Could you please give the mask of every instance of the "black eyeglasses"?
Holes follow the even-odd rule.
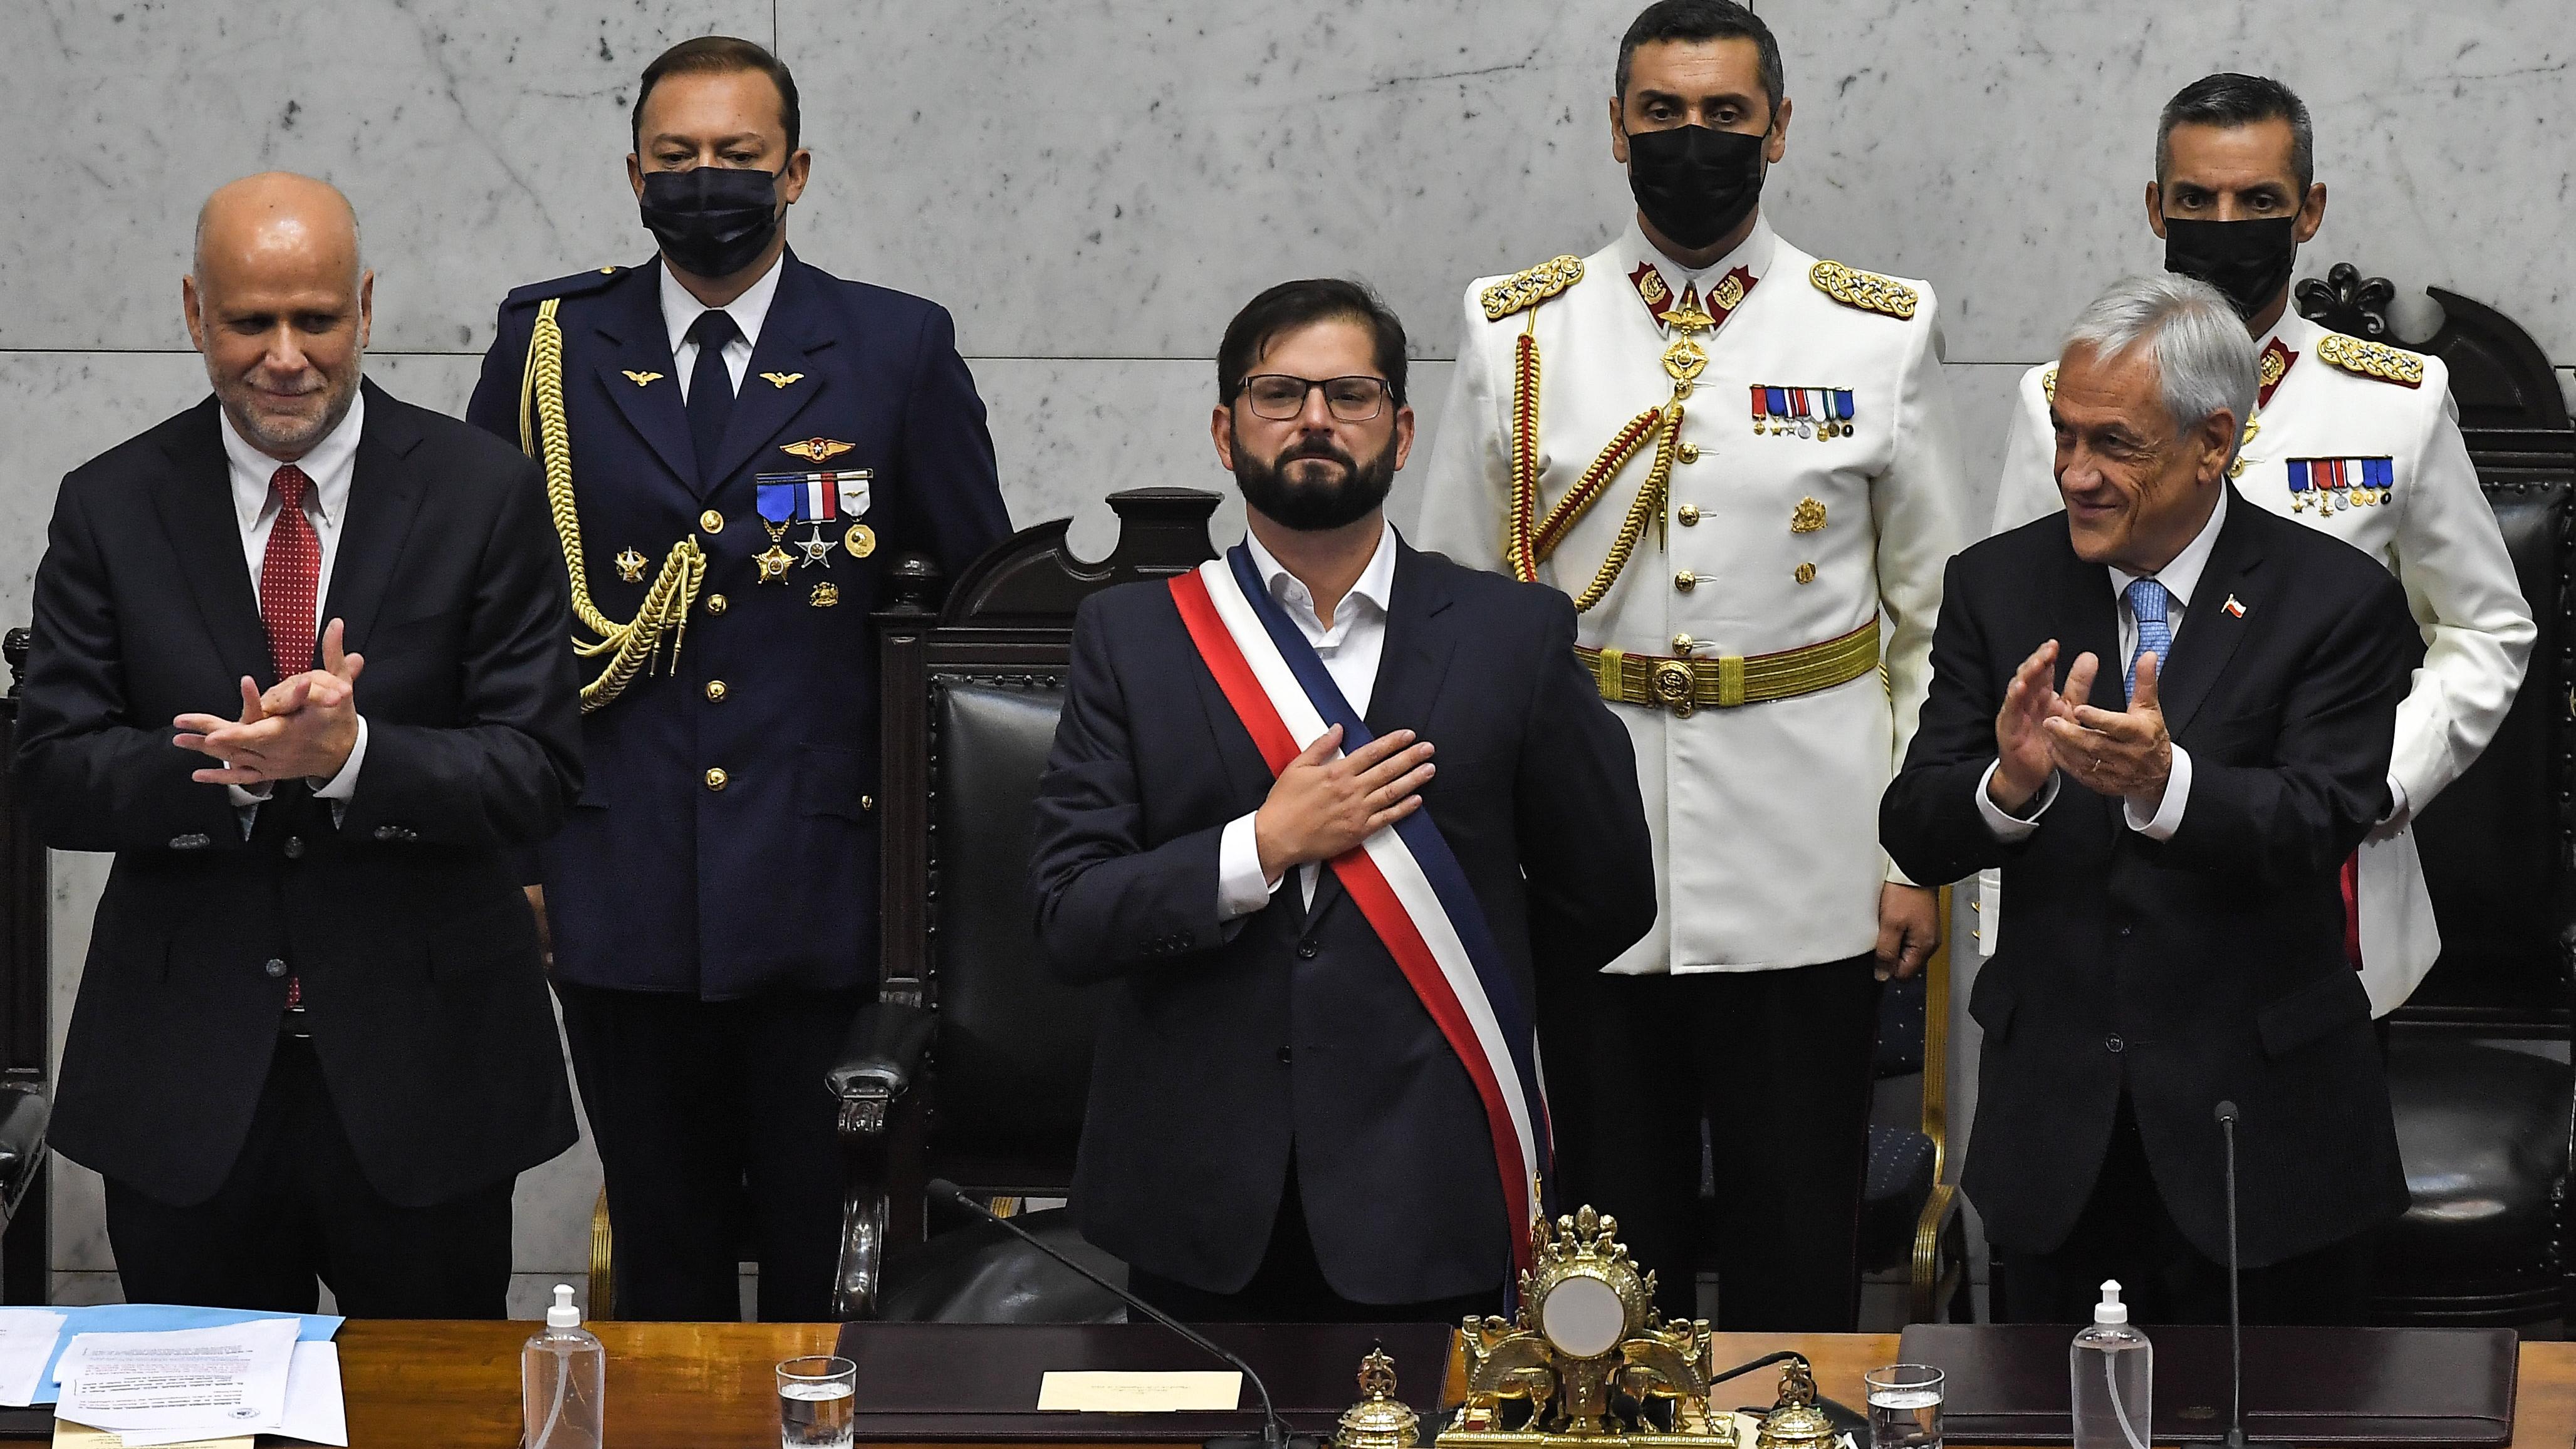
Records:
[[[1309,392],[1322,389],[1332,416],[1343,422],[1364,422],[1380,416],[1389,395],[1389,386],[1381,377],[1354,375],[1321,380],[1310,380],[1286,374],[1263,374],[1245,378],[1239,389],[1257,417],[1277,421],[1293,420],[1303,412]]]

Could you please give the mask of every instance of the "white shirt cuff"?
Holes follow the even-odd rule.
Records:
[[[231,801],[237,808],[252,809],[267,802],[273,792],[273,783],[262,783],[256,790],[238,785],[229,785],[225,787]]]
[[[2150,839],[2161,842],[2171,839],[2182,821],[2192,778],[2192,765],[2187,750],[2173,743],[2168,781],[2160,803],[2152,818],[2141,820],[2134,803],[2123,799],[2124,817],[2129,827]]]
[[[368,746],[369,728],[366,716],[360,715],[358,719],[357,735],[346,761],[338,772],[314,791],[316,798],[345,803],[352,800]]]
[[[2007,813],[1995,803],[1989,792],[1989,785],[2001,765],[1998,759],[1979,778],[1975,787],[1975,799],[1980,816],[1995,837],[2004,843],[2015,843],[2028,838],[2038,827],[2039,819],[2056,799],[2060,788],[2060,776],[2053,770],[2039,794],[2035,806],[2026,818]]]
[[[2391,802],[2388,811],[2377,823],[2384,826],[2403,820],[2407,817],[2410,805],[2405,787],[2393,773],[2386,778]]]
[[[1230,921],[1265,909],[1279,882],[1266,879],[1261,868],[1254,828],[1256,812],[1246,814],[1226,824],[1220,839],[1219,876],[1219,921]]]

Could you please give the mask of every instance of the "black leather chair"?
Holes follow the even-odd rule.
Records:
[[[2576,899],[2570,891],[2576,824],[2569,791],[2576,778],[2576,595],[2568,590],[2570,501],[2576,494],[2576,436],[2549,363],[2526,333],[2491,307],[2433,288],[2446,320],[2432,338],[2402,344],[2445,359],[2465,436],[2540,630],[2516,705],[2481,759],[2422,813],[2416,828],[2443,943],[2443,954],[2409,1002],[2389,1017],[2390,1087],[2413,1206],[2375,1238],[2374,1316],[2391,1324],[2520,1325],[2576,1318],[2570,1308],[2568,1185],[2576,1135],[2569,1050],[2572,990],[2576,990]],[[2301,311],[2324,325],[2359,336],[2390,338],[2385,312],[2394,287],[2339,264],[2325,281],[2301,284]]]
[[[1095,1014],[1090,994],[1058,983],[1034,940],[1034,904],[1027,882],[1032,804],[1061,706],[1073,614],[1082,597],[1117,583],[1169,577],[1213,556],[1206,528],[1218,495],[1160,488],[1112,495],[1122,535],[1106,561],[1084,562],[1068,551],[1062,520],[1026,530],[974,563],[933,613],[935,582],[918,560],[899,568],[898,598],[880,617],[884,655],[883,976],[878,1001],[859,1016],[830,1084],[840,1099],[848,1188],[835,1308],[843,1317],[947,1321],[1089,1322],[1120,1318],[1117,1301],[985,1223],[948,1226],[924,1211],[924,1182],[941,1176],[1007,1209],[1068,1194],[1085,1103]],[[1125,1267],[1081,1241],[1064,1210],[1027,1212],[1021,1224],[1120,1280]]]
[[[0,704],[0,1304],[38,1304],[50,1301],[51,1269],[46,1181],[51,981],[49,969],[49,883],[46,851],[18,801],[14,777],[15,741],[19,688],[30,642],[26,629],[10,629],[0,643],[0,655],[10,667],[11,684]]]

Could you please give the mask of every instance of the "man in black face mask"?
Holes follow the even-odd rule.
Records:
[[[551,928],[552,972],[616,1231],[616,1313],[637,1319],[734,1319],[743,1224],[756,1246],[762,1319],[806,1321],[829,1316],[840,1220],[834,1099],[822,1084],[849,1022],[877,981],[877,648],[869,624],[886,560],[911,550],[932,556],[951,579],[1008,529],[983,409],[943,308],[922,299],[829,276],[788,249],[785,218],[810,179],[792,76],[766,49],[736,38],[701,37],[670,48],[642,74],[626,170],[660,257],[517,289],[505,302],[469,416],[544,462],[582,649],[588,783],[562,831],[530,865],[530,896]]]
[[[2166,269],[2205,280],[2227,295],[2261,347],[2260,393],[2233,480],[2245,499],[2330,532],[2379,560],[2403,581],[2423,638],[2424,663],[2399,714],[2386,817],[2346,867],[2347,953],[2355,955],[2376,1015],[2402,1004],[2439,954],[2440,943],[2411,828],[2412,816],[2478,758],[2514,701],[2537,630],[2461,437],[2441,360],[2331,332],[2290,308],[2296,248],[2316,237],[2325,216],[2328,188],[2314,180],[2314,135],[2307,107],[2282,83],[2262,77],[2222,72],[2193,82],[2167,102],[2158,125],[2155,179],[2145,187],[2146,221],[2163,242]],[[2055,364],[2033,368],[2024,378],[1993,521],[1997,533],[2060,509],[2052,471]]]
[[[1773,233],[1759,202],[1768,168],[1785,157],[1791,116],[1777,43],[1762,20],[1733,0],[1660,0],[1623,37],[1609,110],[1611,156],[1626,165],[1635,218],[1602,250],[1471,285],[1453,388],[1433,454],[1421,528],[1425,546],[1567,592],[1581,613],[1577,655],[1629,731],[1656,839],[1663,914],[1656,930],[1600,974],[1543,979],[1540,1022],[1560,1151],[1559,1197],[1614,1213],[1639,1261],[1657,1269],[1665,1314],[1695,1317],[1702,1121],[1712,1133],[1719,1169],[1719,1319],[1730,1330],[1849,1330],[1856,1314],[1855,1248],[1880,979],[1916,973],[1937,942],[1937,900],[1893,869],[1877,845],[1876,804],[1909,741],[1924,693],[1943,565],[1960,544],[1960,495],[1929,288],[1812,257]],[[1759,1192],[1728,1186],[1741,1169],[1760,1173]]]

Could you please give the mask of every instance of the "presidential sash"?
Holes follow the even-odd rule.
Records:
[[[1548,1164],[1548,1130],[1530,1019],[1466,875],[1426,810],[1418,810],[1329,863],[1463,1064],[1485,1108],[1517,1267],[1530,1268],[1529,1223],[1544,1210],[1533,1193]],[[1343,726],[1342,751],[1362,748],[1374,736],[1341,692],[1310,643],[1260,584],[1245,545],[1168,582],[1194,646],[1275,775],[1332,725]]]

